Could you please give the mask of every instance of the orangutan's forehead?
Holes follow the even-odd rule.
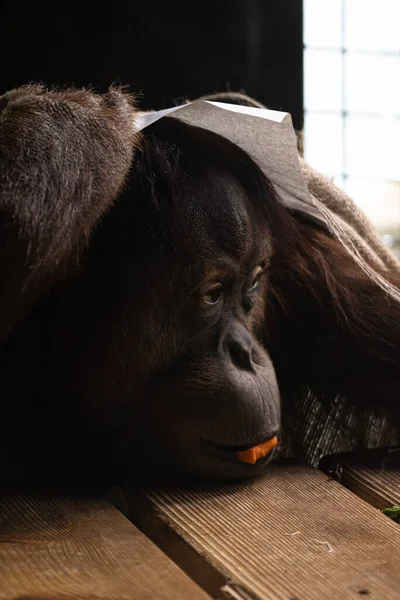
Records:
[[[185,215],[187,230],[192,243],[200,253],[226,253],[240,256],[248,252],[253,236],[251,200],[241,185],[235,179],[233,175],[217,173],[209,173],[205,179],[191,182],[187,191]]]

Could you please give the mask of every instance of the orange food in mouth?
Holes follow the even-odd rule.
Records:
[[[255,464],[257,460],[264,457],[277,445],[278,441],[277,436],[276,436],[271,439],[261,444],[255,446],[244,451],[237,452],[237,456],[239,460],[245,463],[251,464]]]

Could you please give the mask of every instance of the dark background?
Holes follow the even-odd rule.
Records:
[[[32,2],[24,4],[10,1],[0,3],[0,65],[1,69],[0,92],[31,81],[41,81],[48,85],[94,86],[103,91],[113,82],[128,84],[133,91],[141,93],[141,107],[155,109],[166,108],[187,98],[194,99],[203,94],[218,91],[245,91],[271,108],[291,112],[295,127],[300,129],[303,123],[302,14],[302,0],[223,0],[131,1],[93,2],[53,0],[53,2]]]

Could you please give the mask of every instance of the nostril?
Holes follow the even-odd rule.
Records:
[[[265,352],[256,346],[254,346],[251,351],[251,359],[253,363],[259,366],[264,367],[266,362],[265,357]]]
[[[252,348],[251,353],[251,358],[252,362],[259,365],[260,363],[257,353],[255,349],[256,348]]]
[[[248,371],[255,373],[255,364],[253,361],[254,350],[256,345],[253,337],[247,329],[240,323],[234,323],[224,331],[220,344],[219,351],[223,356],[225,361],[228,361],[234,365],[237,369]]]
[[[227,343],[229,354],[233,363],[240,369],[254,371],[254,367],[252,359],[252,352],[251,347],[247,348],[239,341],[235,339],[231,339]]]

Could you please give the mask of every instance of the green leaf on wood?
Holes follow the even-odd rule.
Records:
[[[393,520],[398,523],[400,523],[400,506],[398,505],[394,505],[394,506],[387,508],[383,509],[382,512],[384,514]]]

